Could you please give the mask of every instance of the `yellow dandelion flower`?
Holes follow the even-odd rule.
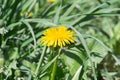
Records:
[[[31,13],[28,13],[28,17],[32,17],[33,16],[33,12],[29,12]]]
[[[58,47],[58,46],[61,47],[66,46],[68,44],[74,43],[75,42],[74,33],[72,30],[66,30],[68,29],[64,26],[60,26],[56,28],[51,28],[46,30],[43,34],[45,36],[42,36],[41,40],[41,44],[49,46]]]
[[[21,12],[20,15],[21,16],[25,16],[32,17],[33,16],[33,12],[28,12],[25,10]]]
[[[53,3],[57,0],[48,0],[49,2]]]

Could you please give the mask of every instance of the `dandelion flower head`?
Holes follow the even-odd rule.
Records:
[[[57,0],[48,0],[49,2],[53,3]]]
[[[46,30],[43,34],[44,36],[41,37],[41,44],[44,45],[56,47],[62,47],[75,42],[74,33],[72,30],[67,30],[66,26],[60,26],[56,28],[51,28]]]

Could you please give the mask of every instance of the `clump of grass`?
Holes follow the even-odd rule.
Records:
[[[119,17],[119,4],[120,4],[119,0],[92,0],[94,1],[87,0],[81,1],[83,0],[0,0],[0,80],[11,80],[15,79],[15,80],[19,79],[32,80],[86,80],[97,80],[108,79],[106,80],[120,79],[119,72],[120,64],[119,60],[120,56],[119,48],[120,42],[119,43],[120,38],[119,33],[120,26]],[[45,37],[41,40],[45,31],[50,29],[49,28],[54,30],[49,33],[54,36],[49,37]],[[57,31],[60,25],[63,25],[67,27],[60,28],[60,31]],[[75,33],[75,39],[70,36],[73,36],[69,33]],[[42,42],[45,46],[41,45]],[[70,43],[72,45],[66,45]],[[59,34],[58,36],[58,32],[60,32]]]

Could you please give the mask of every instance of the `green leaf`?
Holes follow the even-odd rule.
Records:
[[[82,66],[80,66],[78,70],[76,72],[72,79],[73,80],[80,80],[79,76],[81,75],[79,74],[83,74],[82,71]]]
[[[12,49],[9,54],[10,54],[9,57],[10,60],[19,58],[18,49],[17,47],[16,47]]]
[[[48,69],[58,57],[60,55],[56,55],[58,56],[54,56],[56,57],[54,58],[44,66],[43,65],[40,69],[40,73],[42,73]]]
[[[73,76],[78,69],[80,65],[78,61],[77,63],[76,59],[78,59],[78,57],[74,55],[71,55],[71,53],[66,53],[65,51],[65,53],[61,55],[61,58],[66,66],[67,66],[69,71],[70,71],[71,76]],[[67,54],[67,55],[66,56],[66,54]],[[73,57],[74,57],[74,58],[73,59]]]

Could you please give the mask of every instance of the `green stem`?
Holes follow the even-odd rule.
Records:
[[[57,68],[57,63],[58,59],[56,59],[53,65],[51,76],[50,80],[55,80],[55,76]]]
[[[35,73],[36,77],[39,71],[39,69],[42,63],[46,50],[46,46],[45,46],[41,55],[39,60],[38,65],[36,69]]]
[[[4,40],[4,36],[2,34],[2,47],[4,47],[5,41]]]
[[[0,80],[4,80],[2,78],[2,73],[0,73]]]
[[[57,67],[58,58],[54,61],[52,71],[51,75],[50,80],[55,80],[56,73]],[[54,56],[58,55],[59,57],[61,50],[62,49],[57,48],[55,50]]]

